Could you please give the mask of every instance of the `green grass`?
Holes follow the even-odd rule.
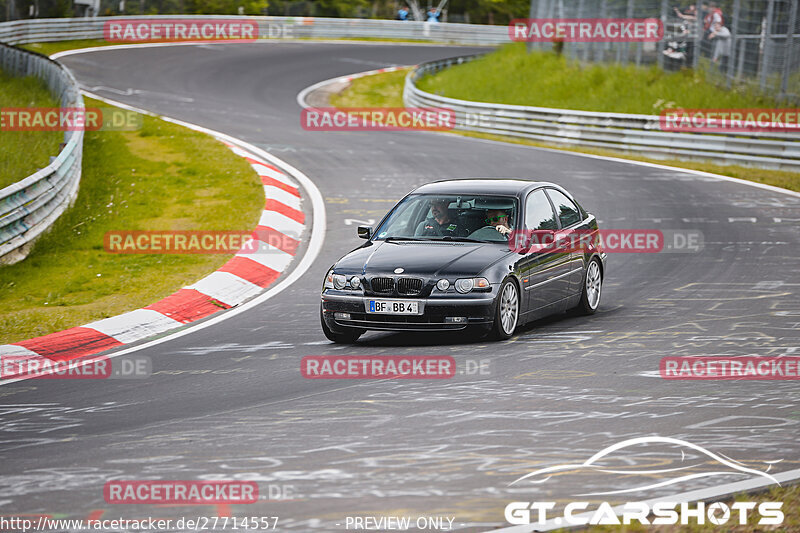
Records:
[[[561,145],[538,142],[518,138],[472,132],[453,132],[472,137],[501,141],[510,143],[628,159],[708,172],[780,187],[795,191],[800,191],[800,173],[747,167],[734,165],[719,165],[712,162],[694,161],[684,161],[672,159],[656,159],[610,150],[575,147],[565,147]],[[395,107],[402,106],[402,94],[405,70],[389,73],[377,74],[353,80],[348,88],[341,92],[331,96],[331,105],[338,107]]]
[[[60,144],[63,140],[63,132],[25,131],[0,131],[0,189],[10,185],[48,165],[51,157],[58,154]],[[33,77],[11,77],[0,70],[0,108],[36,107],[59,107],[58,103],[49,92],[44,82]]]
[[[527,53],[523,42],[505,46],[482,58],[423,78],[418,84],[419,88],[427,92],[460,99],[510,104],[595,111],[644,114],[658,114],[662,109],[674,107],[693,108],[763,108],[785,107],[769,96],[759,94],[750,89],[725,90],[716,86],[710,74],[688,70],[677,72],[665,72],[656,66],[640,67],[615,64],[593,64],[585,65],[550,52]]]
[[[56,42],[51,42],[33,43],[20,45],[20,48],[27,49],[48,56],[58,52],[75,49],[92,47],[116,45],[125,43],[110,42],[100,39],[88,39],[84,40],[76,40]]]
[[[20,263],[0,268],[0,344],[14,342],[76,326],[148,305],[211,272],[229,259],[229,255],[128,255],[106,253],[103,247],[103,236],[109,230],[250,230],[255,227],[264,202],[262,186],[257,175],[247,163],[212,137],[145,115],[142,130],[129,132],[103,131],[86,133],[81,184],[76,202],[35,245],[29,257]],[[106,105],[87,98],[86,106]]]

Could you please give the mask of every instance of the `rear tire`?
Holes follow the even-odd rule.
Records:
[[[510,338],[514,334],[519,320],[520,308],[520,300],[518,287],[512,279],[506,279],[501,286],[497,298],[497,302],[494,321],[491,333],[491,337],[495,340],[505,340]]]
[[[580,314],[587,315],[594,314],[599,306],[602,288],[602,269],[598,258],[594,257],[589,263],[584,276],[582,292],[580,302],[575,308]]]
[[[322,309],[320,315],[321,326],[324,334],[328,340],[338,344],[352,344],[356,342],[360,336],[364,334],[366,330],[351,328],[347,328],[347,332],[340,333],[330,330],[325,321],[322,314]]]

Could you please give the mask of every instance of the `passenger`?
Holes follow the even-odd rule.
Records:
[[[438,236],[463,237],[466,233],[453,219],[448,208],[450,201],[442,199],[435,199],[430,202],[431,216],[422,221],[417,227],[415,232],[415,236]]]

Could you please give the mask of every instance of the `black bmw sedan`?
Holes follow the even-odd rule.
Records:
[[[358,227],[358,236],[368,241],[336,262],[325,277],[321,298],[321,326],[327,338],[338,343],[353,343],[367,330],[404,331],[435,331],[468,329],[501,340],[511,337],[518,326],[541,317],[575,308],[590,315],[599,307],[606,257],[596,237],[598,230],[596,218],[587,212],[563,188],[551,183],[511,179],[465,179],[434,182],[417,188],[400,201],[375,227]]]

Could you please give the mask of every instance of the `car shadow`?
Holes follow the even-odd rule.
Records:
[[[425,346],[474,345],[496,342],[487,337],[479,337],[463,331],[443,332],[377,332],[373,331],[366,334],[359,339],[354,346],[375,347],[404,347]],[[623,311],[623,306],[616,306],[606,309],[600,308],[594,316],[581,315],[571,311],[548,316],[529,323],[517,329],[514,337],[524,336],[536,333],[537,329],[551,328],[547,333],[552,333],[554,328],[563,327],[567,333],[571,327],[578,325],[584,326],[603,316],[613,315]]]

